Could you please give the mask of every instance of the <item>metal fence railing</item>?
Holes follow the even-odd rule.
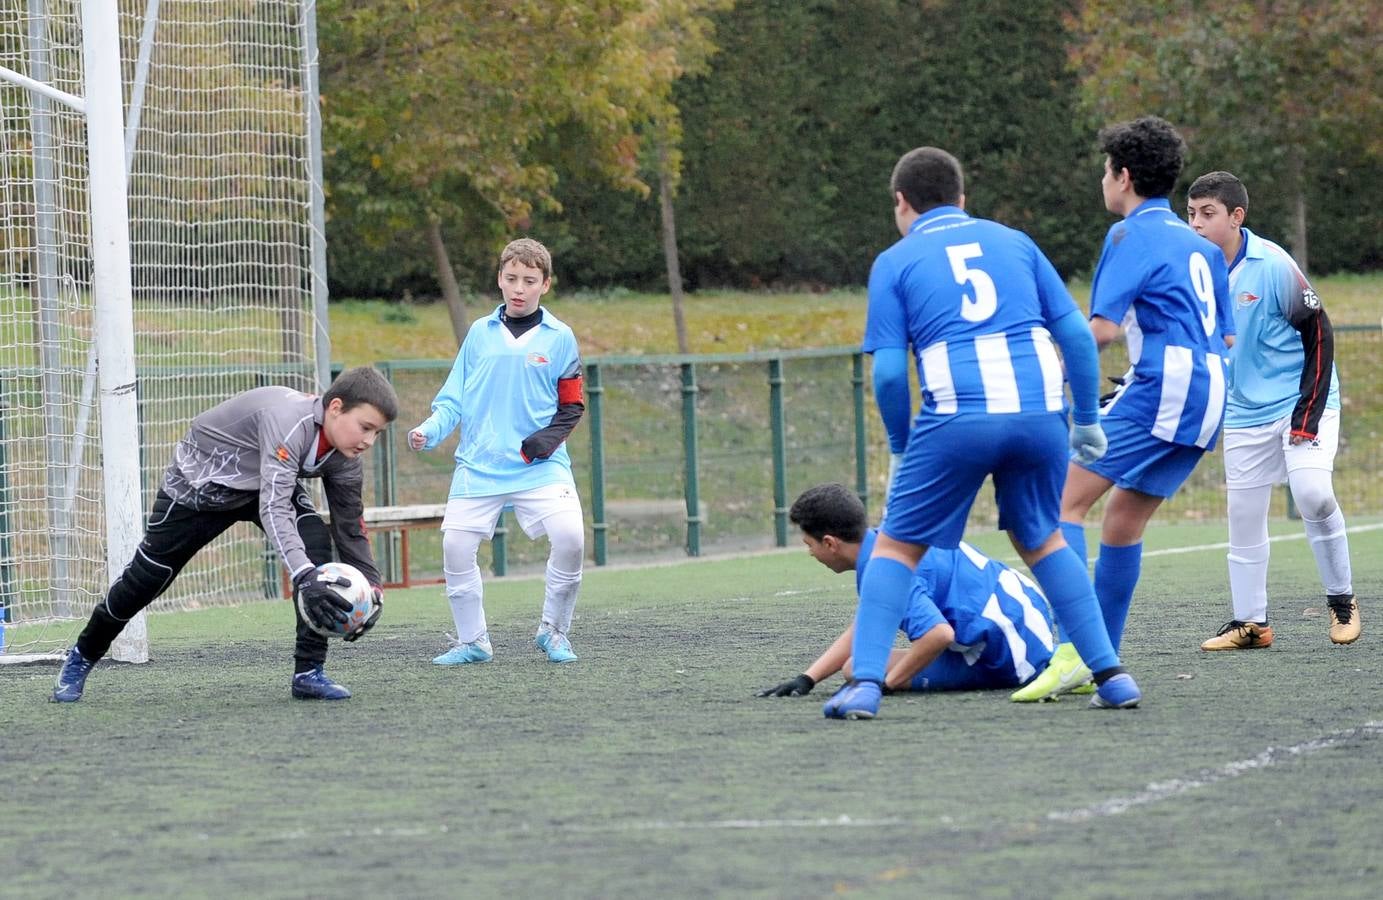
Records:
[[[739,354],[593,357],[586,360],[587,414],[567,444],[587,516],[589,553],[594,564],[787,545],[791,539],[786,510],[799,491],[825,480],[850,484],[877,517],[889,454],[867,379],[867,362],[855,348],[836,348]],[[1373,327],[1337,327],[1336,354],[1344,398],[1343,434],[1334,478],[1347,515],[1382,514],[1380,434],[1383,430],[1383,331]],[[423,420],[450,367],[450,361],[385,361],[376,364],[394,384],[402,404],[399,418],[377,445],[367,505],[442,503],[450,486],[456,435],[428,454],[413,454],[404,449],[407,430]],[[1157,514],[1161,522],[1223,520],[1225,509],[1222,455],[1209,453],[1186,484]],[[487,562],[496,572],[539,565],[547,552],[501,522]],[[440,537],[419,533],[413,539],[411,556],[416,568],[440,572]],[[982,491],[969,519],[972,529],[994,529],[998,517],[989,491]],[[377,550],[387,573],[398,575],[397,537],[379,536]],[[1122,371],[1121,346],[1106,351],[1105,372]],[[1274,500],[1273,517],[1291,514],[1285,490]]]

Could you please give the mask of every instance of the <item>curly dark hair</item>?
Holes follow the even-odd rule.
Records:
[[[1111,169],[1116,173],[1125,168],[1129,170],[1135,192],[1143,198],[1165,198],[1170,195],[1184,164],[1187,149],[1183,138],[1169,122],[1157,116],[1145,116],[1135,120],[1106,127],[1100,131],[1098,137],[1100,150],[1108,155]]]
[[[794,502],[789,511],[789,520],[806,534],[819,541],[829,534],[849,543],[858,543],[862,541],[867,529],[867,515],[863,503],[853,491],[839,483],[826,483],[807,489]]]

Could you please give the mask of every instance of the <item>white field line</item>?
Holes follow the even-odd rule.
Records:
[[[1193,776],[1148,784],[1142,791],[1127,797],[1114,797],[1085,807],[1048,812],[1045,818],[1050,821],[1079,822],[1122,814],[1132,809],[1171,799],[1219,782],[1270,768],[1310,754],[1348,743],[1362,737],[1373,737],[1383,734],[1383,722],[1372,721],[1285,747],[1270,747],[1253,757],[1228,763],[1213,769],[1205,770]]]
[[[1147,551],[1143,554],[1143,558],[1173,555],[1220,549],[1228,549],[1230,545],[1227,541],[1217,543],[1185,547],[1167,548],[1151,551]],[[1269,543],[1298,540],[1303,540],[1307,537],[1303,531],[1298,533],[1270,536]],[[1383,523],[1346,527],[1346,533],[1356,533],[1369,532],[1383,529]]]
[[[884,828],[912,824],[908,820],[893,818],[881,819],[855,818],[844,814],[833,817],[787,819],[735,819],[700,821],[672,820],[627,821],[602,824],[541,825],[531,826],[526,823],[508,831],[529,832],[594,833],[619,833],[664,831],[849,828]],[[415,837],[449,833],[449,827],[443,824],[436,826],[380,827],[334,831],[324,836],[334,839],[362,837]],[[315,829],[281,832],[275,837],[279,840],[321,840],[325,834]]]
[[[1080,822],[1123,814],[1133,809],[1176,798],[1223,781],[1266,770],[1291,761],[1364,738],[1383,736],[1383,721],[1372,721],[1283,747],[1270,747],[1253,757],[1235,761],[1185,777],[1150,783],[1140,792],[1124,797],[1113,797],[1087,806],[1047,812],[1043,819],[1056,822]],[[844,814],[830,817],[771,819],[670,820],[663,819],[619,821],[597,824],[522,824],[504,831],[527,833],[615,833],[810,829],[919,827],[924,823],[902,818],[857,818]],[[302,829],[279,832],[273,839],[293,841],[370,837],[401,838],[427,837],[450,832],[448,824],[432,825],[382,826],[326,832]],[[943,824],[951,824],[951,817],[940,817]],[[198,839],[209,839],[209,835],[199,834]]]
[[[1212,543],[1159,549],[1146,551],[1142,554],[1143,558],[1159,557],[1228,549],[1231,545],[1227,542]],[[1372,523],[1366,525],[1352,526],[1345,528],[1346,534],[1361,533],[1383,530],[1383,523]],[[1272,543],[1287,541],[1305,540],[1306,536],[1303,530],[1295,533],[1270,536],[1268,540]],[[1009,566],[1021,564],[1021,559],[1015,554],[1011,553],[1002,557],[993,556]],[[1097,561],[1098,555],[1089,559],[1090,567]]]

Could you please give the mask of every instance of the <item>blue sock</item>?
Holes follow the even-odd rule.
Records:
[[[1094,583],[1107,631],[1114,650],[1118,652],[1127,615],[1141,570],[1142,542],[1130,546],[1114,547],[1101,543],[1099,557],[1095,566]]]
[[[906,611],[914,573],[907,565],[892,559],[875,557],[869,560],[862,580],[852,648],[853,678],[883,682],[887,662],[900,624]]]
[[[1076,553],[1082,565],[1088,567],[1089,563],[1085,527],[1082,523],[1075,523],[1063,521],[1058,524],[1067,543]]]
[[[1111,644],[1087,570],[1074,550],[1066,548],[1050,554],[1031,568],[1033,574],[1052,606],[1062,628],[1062,639],[1073,643],[1083,662],[1094,672],[1120,665],[1118,657]]]

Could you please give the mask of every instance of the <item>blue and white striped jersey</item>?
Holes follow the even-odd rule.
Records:
[[[462,434],[455,456],[458,463],[448,498],[486,497],[529,490],[552,483],[573,483],[569,454],[564,443],[547,458],[528,463],[520,456],[523,439],[550,424],[558,406],[558,379],[579,375],[581,366],[576,340],[571,328],[544,309],[540,324],[515,338],[501,320],[502,304],[489,316],[472,323],[451,371],[432,404],[432,414],[419,427],[426,439],[424,449],[431,449],[459,426]]]
[[[867,321],[862,349],[869,354],[884,348],[913,349],[924,396],[918,418],[975,412],[995,414],[1061,411],[1064,407],[1063,376],[1059,357],[1046,326],[1077,307],[1054,268],[1028,235],[992,221],[971,217],[956,206],[931,209],[912,224],[909,233],[877,257],[870,273]]]
[[[1243,428],[1275,422],[1301,406],[1301,415],[1293,417],[1292,428],[1307,427],[1312,433],[1323,409],[1340,409],[1338,374],[1331,358],[1326,358],[1317,341],[1311,365],[1322,369],[1318,378],[1309,373],[1303,336],[1319,317],[1320,301],[1290,255],[1283,248],[1242,228],[1245,250],[1228,275],[1237,332],[1235,346],[1231,349],[1230,385],[1225,427]]]
[[[914,641],[944,621],[951,625],[956,635],[948,651],[963,654],[967,664],[997,671],[1013,671],[1020,683],[1030,679],[1046,665],[1055,647],[1052,614],[1048,603],[1035,583],[1010,567],[988,557],[964,541],[955,550],[930,547],[919,564],[913,580],[907,610],[898,628]],[[857,564],[857,589],[877,537],[877,530],[870,529],[863,540]]]
[[[1132,369],[1115,399],[1102,412],[1144,424],[1154,437],[1182,445],[1212,449],[1224,414],[1228,352],[1223,338],[1234,333],[1224,254],[1173,213],[1165,197],[1146,200],[1108,231],[1091,289],[1091,314],[1123,325]]]

